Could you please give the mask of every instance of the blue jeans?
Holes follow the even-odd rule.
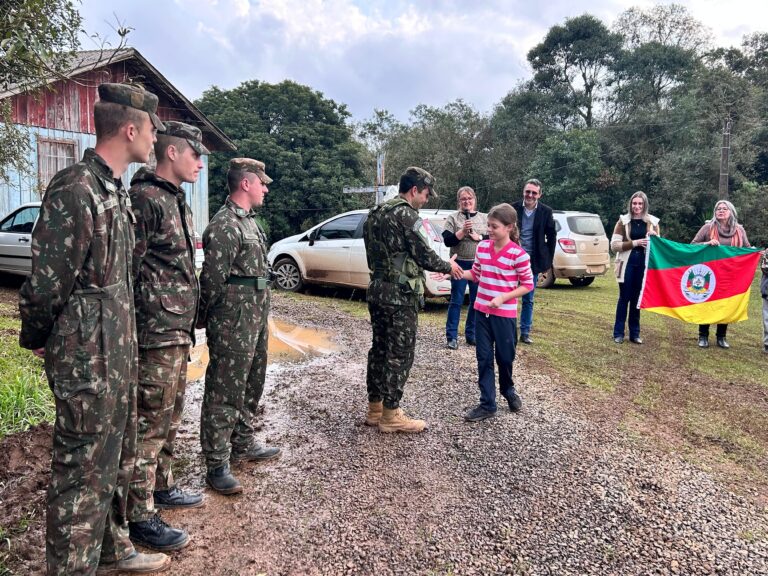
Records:
[[[446,340],[457,339],[459,322],[467,285],[469,283],[469,307],[465,327],[465,337],[469,340],[475,340],[475,315],[474,304],[477,293],[478,284],[467,280],[457,280],[451,279],[451,294],[446,323]],[[458,260],[457,258],[456,263],[460,265],[464,270],[468,270],[472,268],[473,260]]]
[[[478,383],[480,390],[480,406],[487,411],[495,412],[497,408],[496,402],[494,359],[499,371],[499,387],[501,395],[506,398],[515,392],[512,374],[516,351],[517,335],[517,326],[516,319],[478,313],[476,322],[477,336],[476,356],[478,365]]]
[[[521,297],[522,305],[520,313],[520,331],[521,335],[530,333],[532,326],[533,317],[534,297],[535,288],[538,278],[538,273],[533,275],[533,281],[534,289]]]
[[[619,296],[616,311],[613,337],[624,337],[625,331],[625,323],[628,323],[630,339],[640,338],[640,310],[637,306],[642,285],[645,269],[645,263],[644,256],[639,253],[632,253],[628,259],[623,282],[619,284]]]

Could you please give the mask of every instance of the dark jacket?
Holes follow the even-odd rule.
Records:
[[[534,215],[533,236],[534,249],[530,255],[532,272],[536,274],[549,270],[552,266],[556,245],[556,232],[552,209],[548,206],[539,201]],[[521,226],[522,218],[524,211],[524,206],[522,200],[513,204],[518,216],[518,227]]]

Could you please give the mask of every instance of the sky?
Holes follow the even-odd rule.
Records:
[[[409,0],[80,0],[85,31],[114,46],[120,41],[115,29],[119,26],[132,28],[127,40],[189,99],[195,99],[212,86],[230,90],[250,79],[273,83],[289,79],[312,88],[346,107],[356,122],[372,117],[374,109],[387,109],[403,122],[408,120],[410,110],[421,104],[439,107],[460,98],[482,113],[490,112],[512,88],[532,76],[525,54],[543,40],[550,27],[587,12],[611,26],[619,14],[633,6],[646,8],[658,3],[639,0]],[[755,0],[681,0],[692,15],[711,30],[716,46],[739,46],[745,34],[768,31],[768,3]],[[100,47],[90,37],[82,37],[82,49],[94,49]]]

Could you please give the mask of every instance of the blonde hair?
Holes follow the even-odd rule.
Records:
[[[491,208],[487,216],[487,220],[494,219],[506,226],[512,226],[509,233],[510,239],[515,242],[519,242],[519,231],[517,223],[517,212],[509,203],[502,203]]]
[[[649,204],[647,196],[643,191],[636,191],[630,198],[628,204],[628,213],[631,218],[632,214],[632,201],[636,198],[642,198],[644,206],[643,207],[642,217],[644,218],[648,215],[649,209]]]
[[[474,200],[475,204],[475,210],[477,207],[477,198],[475,192],[471,187],[467,186],[463,186],[458,189],[457,194],[457,209],[461,211],[461,205],[460,198],[463,193],[469,193]]]

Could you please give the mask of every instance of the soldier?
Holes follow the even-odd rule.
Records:
[[[255,208],[261,206],[272,179],[266,175],[264,163],[248,158],[235,158],[230,161],[227,177],[229,196],[207,227],[203,236],[205,259],[200,280],[201,292],[198,326],[205,325],[210,356],[201,414],[201,443],[207,466],[206,482],[215,490],[223,494],[242,493],[240,482],[230,473],[229,463],[270,460],[279,456],[280,449],[255,444],[252,422],[264,387],[268,338],[267,318],[271,294],[266,284],[268,276],[266,237],[256,220]]]
[[[430,198],[438,196],[433,189],[434,179],[429,173],[419,167],[409,167],[399,179],[399,196],[372,209],[365,226],[364,238],[371,277],[367,293],[367,299],[373,334],[372,345],[368,355],[367,386],[369,405],[365,423],[384,432],[422,432],[426,427],[425,421],[408,418],[398,406],[413,362],[418,318],[419,301],[424,292],[423,269],[450,274],[457,279],[463,276],[463,271],[457,263],[443,261],[427,244],[418,211]]]
[[[32,241],[33,270],[20,291],[21,334],[20,345],[44,356],[47,379],[55,397],[56,417],[53,434],[52,470],[47,499],[46,557],[49,575],[88,575],[129,572],[162,571],[171,564],[167,555],[138,553],[129,540],[126,522],[126,495],[135,457],[137,349],[130,264],[134,245],[133,218],[128,195],[119,178],[131,162],[147,162],[158,130],[165,130],[156,113],[158,97],[136,86],[104,83],[98,87],[99,100],[94,107],[94,122],[97,138],[95,149],[86,149],[83,160],[55,174],[45,194]]]
[[[202,143],[202,132],[197,128],[180,122],[168,121],[164,134],[158,135],[155,147],[157,166],[155,172],[145,166],[134,175],[129,192],[136,219],[136,243],[133,255],[133,271],[139,355],[137,456],[128,498],[128,516],[131,540],[143,546],[162,551],[176,550],[188,545],[189,537],[186,531],[169,527],[156,514],[157,508],[195,508],[203,505],[201,493],[184,493],[175,485],[171,465],[175,437],[182,417],[189,350],[193,340],[199,290],[195,269],[195,248],[192,215],[181,184],[195,182],[203,166],[202,155],[210,153]]]

